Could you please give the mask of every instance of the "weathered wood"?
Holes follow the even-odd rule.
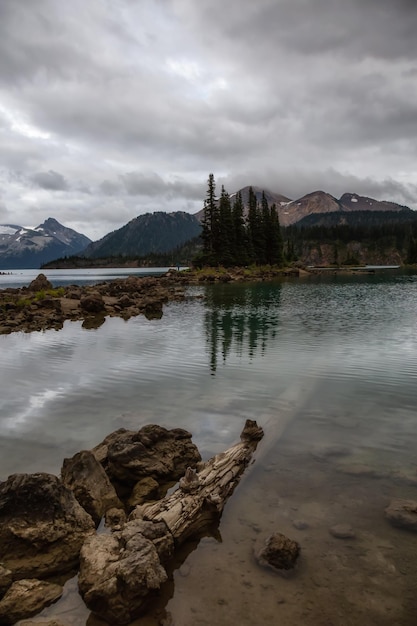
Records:
[[[181,543],[189,537],[202,531],[209,522],[220,516],[227,500],[232,494],[242,474],[250,461],[258,442],[263,436],[263,430],[257,426],[255,421],[247,420],[241,435],[241,441],[226,451],[215,456],[211,459],[197,472],[189,468],[179,483],[179,487],[174,493],[155,503],[145,504],[136,508],[135,515],[149,521],[164,521],[177,544]]]

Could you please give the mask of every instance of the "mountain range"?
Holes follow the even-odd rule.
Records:
[[[38,268],[43,264],[59,257],[72,255],[81,253],[91,241],[88,237],[62,225],[55,218],[49,218],[33,229],[12,224],[0,224],[0,269],[5,270],[23,268]]]
[[[201,233],[201,224],[204,208],[193,215],[179,211],[172,213],[155,212],[139,216],[121,228],[116,230],[88,246],[82,255],[92,258],[102,258],[112,256],[142,256],[152,253],[162,253],[171,251]],[[355,221],[347,214],[356,214],[359,220],[363,220],[363,211],[372,212],[383,224],[384,216],[392,222],[392,213],[398,215],[400,221],[417,215],[412,209],[392,202],[380,201],[353,193],[345,193],[338,199],[323,191],[315,191],[295,200],[290,199],[283,195],[264,190],[269,205],[276,204],[281,226],[300,225],[307,219],[310,226],[316,223],[334,225]],[[249,186],[240,189],[245,212],[247,213],[249,196]],[[257,199],[261,200],[263,190],[258,187],[252,187]],[[232,202],[238,192],[229,195]]]
[[[203,208],[194,215],[181,211],[167,213],[159,211],[138,216],[120,228],[93,242],[86,236],[64,226],[51,217],[36,228],[26,228],[10,224],[0,225],[0,269],[35,268],[58,258],[76,255],[92,259],[121,256],[130,257],[144,256],[154,253],[167,253],[177,248],[201,234],[201,221],[204,213]],[[353,193],[344,193],[339,199],[323,191],[315,191],[293,200],[281,194],[264,190],[269,205],[276,204],[281,226],[286,227],[334,226],[359,224],[372,217],[372,224],[384,224],[410,222],[417,218],[417,213],[408,207],[389,201],[380,201]],[[245,212],[248,208],[249,190],[249,186],[240,189]],[[258,187],[252,187],[257,199],[261,200],[263,190]],[[232,203],[238,191],[230,195]]]
[[[322,215],[332,213],[341,214],[346,212],[367,211],[377,211],[384,212],[388,211],[407,212],[411,215],[415,214],[410,208],[393,202],[380,201],[353,193],[344,193],[339,199],[323,191],[314,191],[294,200],[279,194],[265,190],[265,195],[268,201],[269,205],[276,204],[281,226],[288,226],[299,222],[305,217],[316,214]],[[249,187],[244,187],[240,191],[245,209],[248,209],[249,193]],[[263,190],[258,187],[252,187],[258,200],[261,200]],[[199,211],[196,215],[201,218],[203,211]],[[231,194],[232,201],[236,194]]]

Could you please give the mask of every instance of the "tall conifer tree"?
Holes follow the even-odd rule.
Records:
[[[245,222],[243,214],[243,202],[240,190],[236,195],[233,206],[233,217],[234,239],[234,253],[236,265],[245,265],[249,262],[248,253],[248,235],[245,226]]]
[[[263,190],[261,201],[261,220],[262,244],[259,253],[259,262],[262,264],[267,263],[271,264],[272,252],[272,248],[273,246],[271,234],[272,226],[271,215],[268,202],[264,191]]]
[[[218,247],[217,256],[221,265],[230,266],[236,263],[233,252],[234,244],[234,236],[232,212],[230,198],[223,185],[222,188],[219,203],[219,226]]]
[[[253,190],[252,186],[250,186],[248,196],[248,213],[247,222],[248,244],[248,252],[249,260],[253,263],[257,261],[256,249],[256,245],[257,223],[258,217],[257,213],[258,207],[256,196]]]
[[[203,254],[209,264],[212,263],[215,250],[215,242],[216,232],[218,229],[218,210],[216,205],[215,190],[215,185],[214,174],[209,174],[207,191],[204,206],[204,211],[202,223]]]
[[[272,204],[270,211],[270,226],[269,249],[269,263],[276,265],[282,265],[284,260],[283,247],[283,243],[278,214],[277,208],[275,204]]]

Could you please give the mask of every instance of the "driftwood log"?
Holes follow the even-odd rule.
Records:
[[[263,437],[263,431],[255,422],[248,419],[241,434],[241,441],[226,451],[215,456],[206,463],[198,472],[189,468],[179,483],[179,488],[171,495],[155,503],[144,504],[136,508],[134,516],[141,516],[144,520],[165,522],[176,544],[181,544],[185,539],[204,531],[208,524],[219,518],[227,500],[232,494],[245,468],[248,464],[259,440]]]
[[[86,605],[96,614],[113,625],[127,624],[143,612],[151,598],[168,578],[164,567],[172,556],[174,549],[188,538],[202,534],[207,527],[220,517],[227,500],[231,496],[251,458],[259,440],[263,437],[263,431],[254,421],[248,420],[241,434],[241,441],[224,452],[219,454],[200,466],[197,472],[189,468],[179,483],[178,489],[158,502],[141,505],[136,507],[123,527],[108,534],[99,534],[87,539],[81,551],[80,560],[79,588]]]

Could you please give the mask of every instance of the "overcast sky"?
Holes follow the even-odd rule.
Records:
[[[145,0],[0,0],[0,222],[35,226],[50,216],[96,240],[142,213],[155,210],[196,212],[202,207],[208,174],[212,171],[219,186],[223,182],[230,193],[250,183],[295,198],[319,188],[339,197],[343,192],[354,192],[380,199],[393,200],[417,209],[417,0]]]

